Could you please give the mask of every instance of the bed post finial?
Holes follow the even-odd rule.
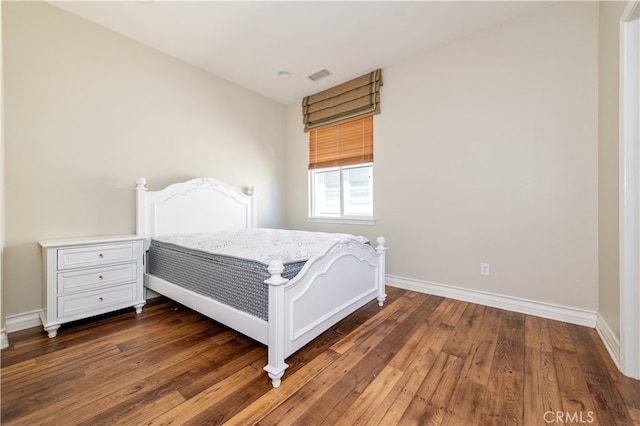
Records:
[[[138,177],[136,180],[136,190],[137,190],[141,189],[146,190],[146,186],[145,188],[146,183],[146,179],[143,177]]]
[[[145,185],[147,180],[143,177],[138,177],[136,180],[136,185],[135,189],[136,195],[136,236],[146,236],[146,227],[145,223],[146,217],[146,193],[147,189]]]
[[[255,186],[250,186],[245,188],[245,195],[251,197],[250,202],[248,214],[248,219],[246,227],[253,228],[257,227],[257,199],[256,195]]]
[[[275,285],[277,286],[285,283],[289,281],[288,279],[282,277],[281,275],[284,271],[284,266],[282,260],[278,259],[273,259],[275,260],[271,260],[268,266],[268,271],[272,276],[264,282],[271,285]]]

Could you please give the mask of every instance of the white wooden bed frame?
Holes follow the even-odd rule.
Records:
[[[273,387],[278,388],[287,366],[285,359],[336,323],[369,302],[377,298],[380,307],[385,301],[385,239],[379,236],[376,248],[354,241],[338,241],[323,253],[307,261],[297,276],[290,280],[282,278],[283,266],[281,261],[271,262],[268,267],[271,277],[265,281],[269,286],[268,322],[154,276],[145,271],[144,280],[146,287],[232,328],[268,346],[268,363],[264,368],[271,380]],[[206,232],[231,229],[256,227],[256,199],[251,188],[245,193],[215,179],[201,178],[174,184],[157,191],[148,191],[144,177],[136,180],[137,207],[136,224],[137,235],[145,237],[146,248],[153,236],[177,233]]]

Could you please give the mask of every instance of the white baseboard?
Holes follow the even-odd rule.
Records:
[[[9,343],[8,336],[6,330],[5,331],[4,329],[0,331],[0,350],[4,349],[8,347],[9,347]]]
[[[42,323],[40,316],[41,310],[34,311],[10,316],[5,318],[6,326],[6,333],[11,333],[33,327],[41,327]],[[160,296],[159,294],[145,288],[147,292],[147,299],[155,298]]]
[[[43,325],[40,319],[40,310],[20,314],[14,315],[6,317],[5,321],[6,323],[6,332],[9,333],[22,330],[29,328]]]
[[[5,324],[6,328],[0,331],[0,350],[9,347],[8,333],[22,330],[33,327],[43,325],[40,319],[39,310],[27,313],[9,316],[5,318]]]
[[[614,333],[609,325],[602,317],[603,316],[598,315],[597,319],[596,330],[616,366],[617,366],[620,371],[620,342],[618,336]]]
[[[428,294],[444,297],[507,310],[541,317],[589,327],[594,328],[598,317],[597,312],[525,299],[468,289],[441,284],[387,275],[387,285]]]

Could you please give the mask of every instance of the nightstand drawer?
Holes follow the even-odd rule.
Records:
[[[135,300],[136,291],[135,290],[135,283],[131,283],[124,285],[104,289],[101,291],[85,292],[72,295],[58,297],[58,315],[62,317],[70,317],[88,312],[94,314],[103,310],[106,312],[116,305],[126,306]]]
[[[134,261],[136,258],[135,245],[130,243],[124,244],[102,245],[58,249],[58,260],[57,265],[59,270],[63,270],[73,268],[88,267],[128,261]]]
[[[59,294],[90,290],[104,286],[135,281],[137,270],[135,262],[113,266],[108,266],[97,268],[69,271],[57,274],[57,288]]]

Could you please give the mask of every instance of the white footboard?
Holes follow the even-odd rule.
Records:
[[[274,387],[278,387],[282,376],[287,367],[284,359],[345,317],[372,300],[377,299],[381,307],[385,299],[385,239],[380,237],[375,251],[371,246],[352,240],[337,242],[324,253],[309,260],[297,276],[290,281],[280,277],[284,266],[279,262],[274,262],[268,267],[272,277],[265,282],[269,285],[269,331],[268,342],[269,360],[265,369],[269,374]]]

